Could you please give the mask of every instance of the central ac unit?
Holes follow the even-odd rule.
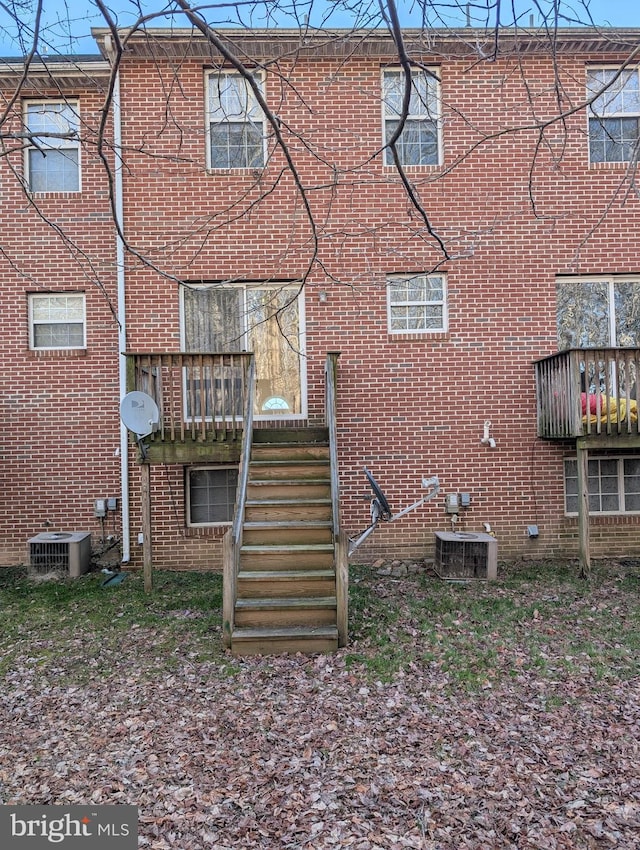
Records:
[[[435,532],[435,571],[439,577],[452,581],[463,581],[473,579],[488,580],[497,579],[497,540],[491,535],[480,533],[450,532]]]
[[[91,532],[43,532],[29,540],[29,572],[33,575],[41,576],[53,573],[58,573],[73,578],[78,577],[89,570],[91,558]]]

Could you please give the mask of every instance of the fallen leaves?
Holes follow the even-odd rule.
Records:
[[[29,644],[6,674],[0,702],[0,799],[11,804],[73,803],[134,804],[140,808],[139,846],[151,850],[231,850],[235,848],[393,850],[588,850],[637,847],[640,824],[640,688],[639,678],[597,678],[596,671],[559,641],[545,643],[545,669],[529,663],[527,644],[503,642],[474,690],[462,686],[442,661],[418,650],[387,679],[372,677],[369,661],[378,654],[403,648],[391,642],[386,649],[356,635],[354,645],[332,656],[239,659],[231,675],[210,662],[195,662],[186,642],[183,655],[191,660],[166,675],[152,675],[141,661],[153,650],[154,630],[142,624],[130,633],[126,649],[109,657],[109,674],[74,680],[80,648],[75,645],[40,658]],[[428,636],[408,611],[394,621],[403,640],[426,643]],[[544,613],[543,600],[523,620],[533,629],[561,628]],[[446,641],[449,629],[468,630],[468,616],[458,615],[453,626],[443,619],[439,632]],[[387,586],[385,599],[402,597],[409,589],[398,584]],[[579,626],[583,639],[590,627],[586,619]]]

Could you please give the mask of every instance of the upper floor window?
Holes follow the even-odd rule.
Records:
[[[33,294],[29,296],[29,315],[30,349],[78,349],[86,347],[85,295],[80,293],[58,293],[54,294]]]
[[[79,117],[77,103],[66,101],[50,101],[36,102],[26,101],[25,106],[25,122],[30,141],[25,152],[25,169],[28,187],[31,192],[78,192],[80,188],[79,130]]]
[[[407,116],[401,133],[395,144],[400,162],[403,166],[437,165],[440,161],[439,144],[439,84],[434,74],[422,69],[414,69],[411,78],[411,93]],[[383,74],[383,94],[384,140],[387,145],[398,129],[403,111],[405,88],[405,74],[403,70],[385,70]],[[391,150],[388,146],[385,150],[385,165],[393,165],[395,161]]]
[[[634,347],[640,345],[640,277],[606,277],[596,278],[558,278],[556,284],[557,298],[558,349],[606,347]]]
[[[417,275],[413,276],[390,278],[387,282],[388,333],[438,332],[446,330],[447,323],[446,304],[446,283],[444,275]]]
[[[241,74],[230,72],[211,72],[207,78],[207,111],[208,167],[214,169],[253,168],[263,167],[265,162],[265,137],[264,114],[248,81]],[[262,93],[263,82],[260,76],[255,75],[254,80]]]
[[[602,91],[590,106],[589,129],[590,161],[595,163],[602,162],[632,162],[638,157],[640,106],[640,85],[638,69],[617,70],[613,69],[589,69],[587,73],[587,90],[590,97]]]

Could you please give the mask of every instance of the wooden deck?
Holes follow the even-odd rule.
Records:
[[[640,374],[640,348],[596,348],[590,349],[572,349],[554,354],[535,362],[537,402],[537,432],[539,437],[549,439],[581,439],[584,445],[597,445],[610,448],[637,447],[640,443],[640,423],[638,419],[638,378]]]
[[[160,420],[154,433],[145,438],[149,463],[189,463],[204,460],[222,462],[238,462],[243,429],[248,388],[248,376],[252,355],[248,353],[147,353],[127,353],[127,391],[140,391],[152,396],[158,407]]]

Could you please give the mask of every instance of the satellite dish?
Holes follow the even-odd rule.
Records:
[[[154,427],[159,421],[159,412],[157,404],[151,396],[143,392],[133,391],[124,396],[120,405],[120,416],[123,424],[140,438],[149,435],[154,431]]]

